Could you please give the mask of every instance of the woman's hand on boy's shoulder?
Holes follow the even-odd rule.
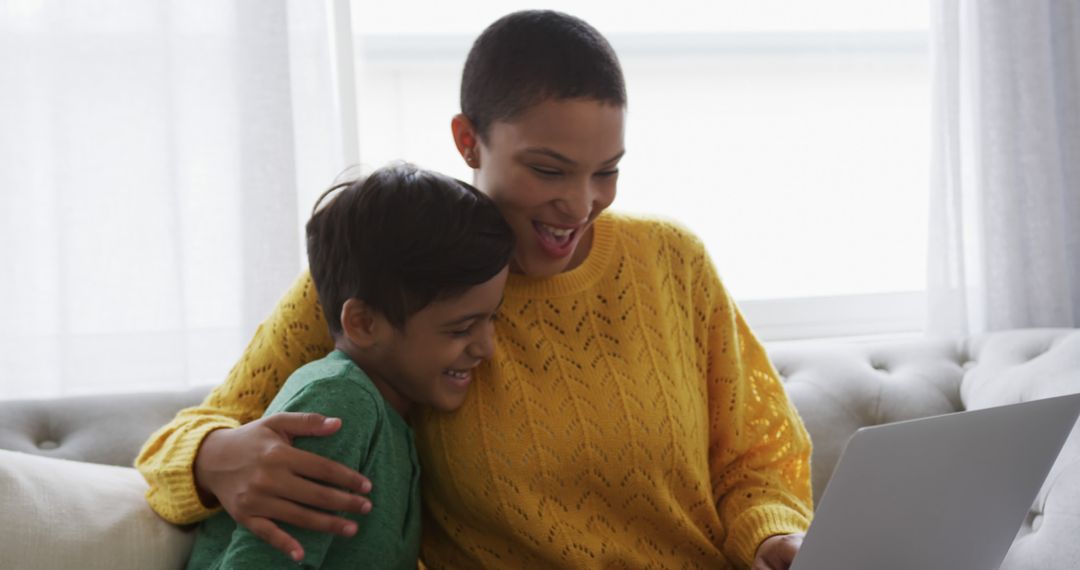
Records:
[[[217,501],[238,523],[275,548],[296,560],[303,559],[303,549],[298,541],[279,527],[275,521],[288,523],[304,529],[350,537],[358,531],[354,522],[316,510],[353,512],[363,514],[371,511],[371,503],[367,498],[352,493],[370,493],[371,483],[364,476],[330,459],[293,447],[293,438],[330,435],[341,429],[341,420],[312,413],[281,413],[257,420],[237,428],[212,431],[204,440],[196,457],[194,469],[197,488],[205,502],[208,495]]]
[[[793,562],[802,544],[805,534],[797,533],[798,534],[778,535],[772,536],[763,541],[758,548],[751,570],[788,570]]]

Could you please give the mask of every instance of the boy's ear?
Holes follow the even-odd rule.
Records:
[[[343,333],[354,345],[360,348],[370,348],[376,345],[379,324],[376,312],[360,299],[350,298],[342,305],[341,316],[341,322]]]

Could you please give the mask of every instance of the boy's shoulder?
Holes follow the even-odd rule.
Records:
[[[298,369],[289,377],[267,409],[266,414],[289,410],[291,403],[302,397],[308,404],[313,400],[337,401],[337,404],[345,404],[340,399],[363,403],[365,408],[374,408],[380,417],[384,414],[384,400],[366,373],[342,352],[336,350],[322,358],[311,362]]]

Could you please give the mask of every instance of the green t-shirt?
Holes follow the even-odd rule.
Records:
[[[326,457],[358,470],[372,481],[372,511],[366,515],[338,513],[358,524],[358,532],[351,538],[304,530],[281,522],[280,527],[302,543],[305,553],[303,567],[334,569],[343,568],[416,569],[420,539],[420,517],[419,466],[411,429],[395,410],[387,404],[366,374],[341,351],[334,351],[322,359],[308,364],[293,373],[266,411],[265,415],[281,412],[314,412],[342,419],[342,428],[332,436],[295,438],[294,446]],[[223,510],[200,524],[188,566],[189,570],[237,568],[297,568],[296,563],[237,523]]]

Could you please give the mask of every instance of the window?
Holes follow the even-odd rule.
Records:
[[[664,10],[596,0],[552,6],[585,18],[611,40],[624,66],[628,85],[627,150],[614,209],[675,218],[703,238],[724,280],[761,336],[769,339],[892,333],[921,330],[925,266],[929,128],[928,9],[921,3],[899,3],[883,0],[666,2]],[[368,170],[400,157],[466,179],[471,175],[456,154],[449,135],[449,119],[456,111],[461,66],[473,38],[500,15],[530,6],[500,2],[472,3],[469,9],[433,2],[352,3],[360,162]]]

